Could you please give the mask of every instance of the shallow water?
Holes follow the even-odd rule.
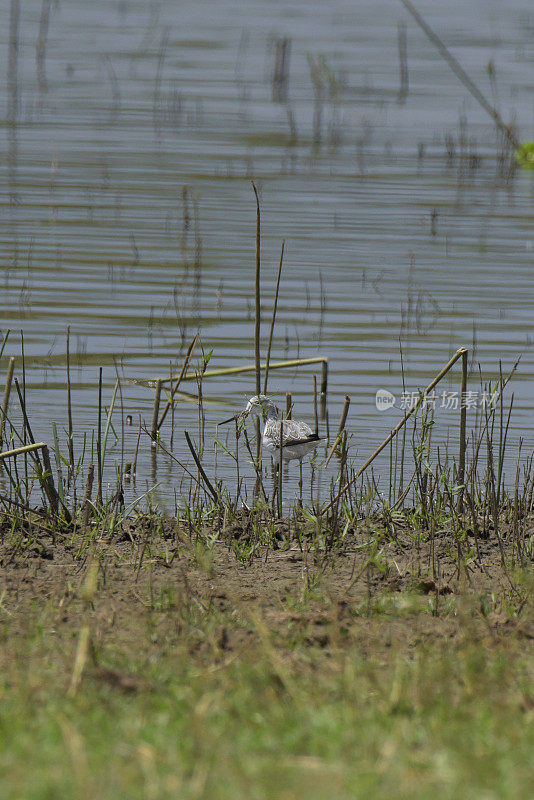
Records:
[[[460,345],[470,346],[471,389],[478,390],[477,362],[487,377],[497,378],[500,358],[505,371],[523,354],[515,379],[511,443],[524,436],[524,453],[533,448],[531,382],[534,369],[531,322],[534,244],[532,172],[510,174],[499,165],[500,142],[491,120],[460,83],[396,0],[317,3],[292,0],[283,3],[78,1],[50,5],[48,24],[42,14],[48,2],[21,3],[11,2],[11,23],[0,34],[4,158],[0,166],[4,198],[1,220],[3,283],[0,326],[13,329],[2,359],[20,354],[20,328],[24,333],[29,414],[37,438],[49,438],[51,419],[65,430],[65,338],[70,324],[76,448],[96,424],[98,366],[104,366],[104,396],[109,404],[117,374],[121,375],[124,415],[131,414],[135,424],[126,427],[126,460],[130,460],[136,444],[138,413],[149,425],[154,391],[131,381],[168,375],[171,361],[176,369],[198,328],[213,368],[252,363],[255,209],[251,178],[261,191],[265,340],[281,243],[287,241],[272,359],[325,355],[330,361],[328,406],[332,429],[336,427],[346,392],[352,399],[348,422],[354,460],[363,460],[401,416],[401,340],[407,390],[425,386]],[[498,0],[437,5],[426,0],[417,6],[507,121],[515,118],[521,140],[531,139],[533,110],[531,91],[533,12],[527,0],[508,3],[505,15]],[[255,393],[252,374],[204,381],[206,460],[212,470],[214,426]],[[157,482],[160,501],[170,503],[181,486],[181,468],[160,454],[155,466],[145,436],[141,439],[137,492]],[[292,392],[297,416],[313,419],[312,370],[273,372],[268,388],[274,393]],[[174,453],[190,464],[183,429],[198,437],[197,404],[181,402],[175,412]],[[398,24],[407,23],[408,94],[400,95]],[[286,37],[290,47],[288,79],[273,87],[276,45]],[[454,439],[459,412],[439,408],[437,437]],[[395,408],[377,412],[374,395],[382,387],[396,394]],[[232,460],[219,453],[217,472],[232,488],[235,472]],[[457,370],[442,389],[460,389]],[[294,494],[297,469],[291,466],[288,496]],[[122,456],[117,445],[110,451],[110,466]],[[496,78],[493,90],[486,69],[492,61]]]

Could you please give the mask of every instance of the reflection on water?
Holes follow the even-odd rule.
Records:
[[[531,314],[533,292],[532,175],[511,169],[501,135],[395,0],[319,4],[294,0],[279,5],[214,0],[206,3],[132,0],[59,3],[10,0],[9,23],[0,33],[1,58],[7,75],[2,102],[7,157],[0,168],[7,193],[1,222],[3,273],[1,328],[24,331],[30,417],[40,438],[49,436],[51,419],[65,427],[65,337],[70,324],[75,440],[96,426],[98,365],[104,365],[104,396],[109,404],[117,374],[121,377],[123,413],[136,421],[126,431],[128,461],[136,448],[138,413],[150,425],[153,392],[128,379],[164,377],[180,366],[189,342],[200,328],[204,353],[212,352],[210,369],[252,361],[255,210],[251,178],[259,185],[263,211],[264,331],[266,335],[282,238],[287,241],[272,359],[325,355],[330,361],[329,414],[336,428],[345,394],[351,395],[352,455],[361,461],[399,418],[402,390],[401,341],[407,390],[426,384],[460,344],[470,346],[471,382],[478,389],[477,363],[493,378],[523,353],[515,388],[514,437],[522,433],[529,448],[532,405],[529,390],[533,369]],[[533,12],[527,0],[509,3],[504,16],[500,2],[449,3],[445,8],[425,0],[417,5],[508,122],[515,120],[522,138],[530,139]],[[215,423],[255,391],[252,376],[207,380],[203,387],[207,461]],[[139,450],[140,488],[157,481],[161,497],[171,500],[180,489],[181,472],[170,459],[158,455],[157,468],[143,437]],[[269,385],[282,405],[291,390],[299,416],[313,419],[311,371],[274,372]],[[174,454],[190,464],[182,430],[198,435],[198,404],[184,401],[174,410]],[[398,398],[395,407],[379,413],[374,402],[377,389],[387,389]],[[235,481],[233,460],[218,453],[217,475]],[[445,407],[439,417],[444,440],[458,416]],[[13,332],[3,357],[20,354],[20,342]]]

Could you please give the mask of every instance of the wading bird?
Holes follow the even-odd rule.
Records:
[[[279,458],[280,444],[282,445],[282,459],[286,463],[292,460],[298,460],[301,464],[303,458],[309,453],[315,450],[321,439],[318,434],[313,432],[309,425],[303,421],[290,419],[282,419],[279,410],[273,402],[264,395],[259,395],[250,398],[244,411],[219,424],[224,424],[236,420],[244,419],[250,414],[263,418],[262,443],[263,449],[272,454],[275,461]]]

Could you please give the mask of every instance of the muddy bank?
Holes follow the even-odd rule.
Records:
[[[518,564],[515,550],[502,533],[500,542],[494,537],[479,542],[480,559],[475,559],[472,543],[455,541],[445,532],[426,542],[416,542],[399,528],[394,541],[381,535],[376,523],[363,525],[347,535],[341,548],[314,549],[314,539],[286,540],[282,522],[276,548],[261,545],[245,559],[236,547],[236,533],[225,531],[224,541],[213,541],[213,527],[206,539],[190,538],[175,520],[150,518],[126,520],[108,536],[90,541],[87,531],[52,534],[30,528],[15,548],[4,528],[1,552],[3,609],[9,616],[12,631],[20,624],[22,630],[45,612],[60,639],[72,637],[86,621],[91,627],[95,646],[112,642],[127,653],[182,645],[195,660],[211,661],[248,652],[257,644],[263,628],[274,644],[290,654],[292,639],[323,650],[326,657],[356,643],[362,654],[386,652],[392,646],[407,653],[418,645],[464,637],[484,638],[491,647],[511,637],[526,646],[534,636],[529,568]],[[87,586],[90,572],[95,580],[89,596]],[[154,633],[146,637],[147,624]],[[525,538],[533,529],[525,526]]]

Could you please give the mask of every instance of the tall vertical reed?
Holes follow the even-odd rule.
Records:
[[[255,271],[255,318],[254,339],[255,361],[256,395],[260,395],[261,391],[261,367],[260,346],[261,324],[261,285],[260,281],[261,277],[261,212],[258,192],[255,184],[252,180],[252,185],[256,201],[256,248]],[[261,451],[260,422],[257,418],[255,423],[256,441],[256,448],[257,470],[261,483]],[[256,491],[259,491],[258,481],[256,483]]]
[[[254,340],[255,363],[256,373],[256,393],[258,396],[261,392],[261,370],[260,347],[261,321],[261,287],[260,283],[261,273],[261,213],[259,197],[256,185],[252,181],[252,185],[256,201],[256,247],[255,270],[255,317]]]
[[[267,352],[265,367],[265,372],[263,393],[267,394],[267,388],[269,369],[272,342],[276,318],[280,284],[285,246],[285,239],[282,242],[281,252],[278,271],[275,291],[275,295],[273,307]]]
[[[466,415],[467,409],[466,396],[467,382],[468,360],[468,353],[466,349],[462,354],[462,372],[460,402],[460,429],[459,458],[457,478],[457,483],[459,488],[457,508],[459,513],[463,513],[463,500],[464,494],[465,472],[466,446]]]
[[[73,437],[72,405],[71,398],[70,360],[70,326],[68,326],[67,331],[66,354],[67,384],[67,404],[68,426],[68,443],[69,465],[69,476],[68,485],[72,485],[74,508],[76,505],[75,468],[74,456]]]
[[[98,417],[97,440],[97,484],[96,501],[97,505],[102,505],[102,473],[103,469],[102,458],[102,433],[101,429],[102,413],[102,383],[103,371],[101,366],[99,369],[98,396]]]

